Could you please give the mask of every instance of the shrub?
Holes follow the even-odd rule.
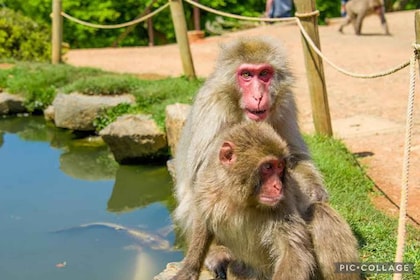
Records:
[[[50,33],[49,29],[46,25],[38,23],[12,10],[5,8],[0,8],[0,57],[18,59],[16,60],[47,61],[50,56]]]

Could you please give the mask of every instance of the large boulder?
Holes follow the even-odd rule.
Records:
[[[10,94],[5,92],[0,92],[0,115],[14,114],[27,112],[27,110],[24,105],[24,99],[22,96],[14,94]]]
[[[166,156],[167,152],[167,145],[166,136],[157,125],[149,116],[141,115],[125,115],[118,118],[102,130],[99,133],[110,148],[116,161],[121,164],[130,164],[143,163],[152,160],[159,160]]]
[[[186,104],[177,103],[169,105],[165,108],[166,117],[165,120],[166,131],[168,144],[170,148],[171,153],[174,158],[175,155],[176,147],[180,137],[181,131],[183,127],[190,110],[191,106]]]
[[[54,113],[54,121],[56,126],[58,127],[81,131],[94,131],[93,120],[103,111],[109,108],[117,106],[119,104],[124,103],[135,104],[135,97],[132,95],[125,95],[103,96],[95,95],[95,96],[76,93],[67,94],[59,93],[53,101]]]

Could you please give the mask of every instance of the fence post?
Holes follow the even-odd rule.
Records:
[[[171,13],[175,32],[176,39],[180,50],[181,57],[184,73],[184,75],[191,79],[195,79],[196,78],[190,47],[188,40],[187,31],[186,21],[184,12],[182,4],[182,0],[169,0]]]
[[[328,136],[333,136],[329,109],[327,92],[325,84],[325,78],[322,60],[310,46],[306,41],[302,33],[301,37],[303,48],[308,82],[311,99],[313,120],[316,133]],[[320,43],[317,20],[317,15],[309,16],[298,16],[315,11],[315,0],[294,0],[296,9],[296,13],[304,28],[316,46],[320,49]]]
[[[63,20],[61,15],[62,7],[62,1],[60,0],[53,0],[52,5],[52,60],[52,64],[56,64],[62,62],[61,52],[62,44],[62,30]]]
[[[415,43],[418,44],[420,44],[420,10],[417,10],[415,13],[415,27],[416,39]],[[420,60],[418,60],[419,68],[419,76],[420,74]]]

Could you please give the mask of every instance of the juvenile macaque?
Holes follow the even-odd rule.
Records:
[[[328,197],[321,175],[314,165],[310,155],[301,135],[297,121],[297,110],[291,87],[293,83],[292,75],[287,65],[287,60],[279,42],[259,37],[238,39],[222,47],[215,69],[198,93],[196,97],[182,132],[176,153],[175,162],[176,179],[175,192],[178,204],[174,214],[175,220],[180,228],[188,235],[193,222],[191,206],[193,202],[194,182],[197,174],[208,160],[209,148],[222,129],[244,121],[253,122],[265,122],[271,125],[274,129],[288,144],[293,165],[290,171],[292,177],[299,182],[298,186],[310,201],[326,201]],[[229,252],[222,247],[217,247],[217,253],[212,249],[206,261],[207,267],[223,277],[225,265],[230,259]]]
[[[385,10],[383,0],[351,0],[345,4],[346,13],[347,13],[344,21],[338,30],[343,33],[343,29],[347,24],[353,23],[354,28],[356,36],[361,34],[362,24],[365,17],[372,14],[376,14],[380,17],[382,27],[386,35],[390,35],[388,27],[385,16]]]
[[[268,123],[246,122],[227,129],[209,148],[209,160],[197,174],[191,199],[192,234],[183,267],[172,280],[198,279],[206,255],[212,242],[216,241],[230,250],[231,259],[227,266],[227,279],[283,280],[336,279],[359,279],[358,274],[335,274],[335,262],[354,262],[358,261],[357,244],[348,225],[341,219],[337,213],[326,204],[321,202],[310,202],[290,173],[290,153],[286,143]]]

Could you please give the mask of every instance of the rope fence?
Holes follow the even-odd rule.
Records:
[[[137,24],[146,20],[156,15],[169,6],[169,2],[156,9],[155,11],[151,12],[143,17],[134,20],[119,24],[109,25],[95,24],[84,21],[76,18],[62,11],[61,14],[63,17],[69,20],[84,26],[101,29],[116,29],[126,27]]]
[[[396,251],[395,262],[402,262],[403,260],[405,241],[407,212],[408,190],[408,183],[410,164],[410,155],[414,108],[416,63],[419,59],[420,49],[420,44],[413,44],[414,51],[412,57],[408,62],[404,62],[390,69],[376,73],[366,74],[356,73],[348,71],[338,66],[325,56],[316,45],[302,24],[301,19],[311,17],[315,18],[319,15],[319,11],[317,10],[306,13],[296,12],[295,17],[281,18],[273,18],[251,17],[243,16],[219,11],[198,3],[192,0],[182,0],[195,7],[210,13],[229,18],[248,21],[273,22],[295,22],[305,40],[320,58],[340,73],[355,78],[370,79],[387,76],[396,72],[410,65],[410,81],[406,125],[402,180],[400,210],[398,225],[397,247]],[[86,26],[94,28],[111,29],[127,27],[146,20],[154,16],[170,6],[172,12],[174,2],[183,2],[180,0],[169,0],[168,2],[152,12],[140,18],[125,23],[110,25],[93,24],[73,17],[62,11],[59,14],[69,20]],[[400,279],[398,274],[394,274],[394,279]],[[180,44],[178,36],[176,41]],[[181,12],[183,13],[183,9],[176,12]],[[175,19],[173,19],[175,26],[176,24]]]

